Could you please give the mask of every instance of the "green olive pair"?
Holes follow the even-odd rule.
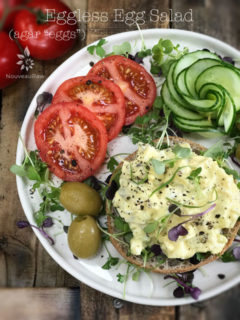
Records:
[[[60,195],[60,201],[65,208],[66,209],[73,214],[78,215],[71,224],[68,230],[68,244],[70,249],[75,256],[82,258],[88,258],[94,255],[98,250],[101,244],[101,233],[94,218],[98,215],[101,209],[102,205],[102,200],[99,194],[92,188],[85,183],[75,182],[67,182],[62,185]]]

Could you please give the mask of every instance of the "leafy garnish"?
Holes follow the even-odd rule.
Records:
[[[131,53],[131,44],[129,42],[125,42],[120,45],[114,45],[113,48],[113,52],[110,54],[117,55],[125,55],[127,57],[128,54]]]
[[[191,154],[191,149],[189,148],[179,146],[181,145],[177,145],[172,149],[174,150],[172,150],[175,155],[179,158],[189,158]]]
[[[107,43],[107,40],[105,39],[100,39],[96,45],[94,45],[87,47],[88,52],[93,55],[95,51],[97,55],[102,58],[106,55],[106,51],[101,47],[106,43]]]
[[[154,170],[156,174],[162,174],[165,172],[166,166],[165,168],[165,163],[164,161],[160,161],[156,159],[151,159],[151,162],[153,166]]]
[[[112,172],[114,171],[119,164],[119,163],[115,158],[114,156],[111,156],[107,164],[107,169],[108,169]]]
[[[108,270],[112,268],[110,267],[116,266],[118,264],[119,260],[119,258],[117,257],[113,257],[110,253],[110,252],[107,247],[105,243],[105,242],[104,240],[103,244],[108,254],[108,258],[106,262],[102,267],[102,269]]]
[[[195,179],[199,180],[200,178],[199,174],[202,172],[202,168],[201,167],[197,167],[199,168],[192,170],[190,174],[187,178],[187,179],[191,180],[195,180]]]
[[[54,240],[45,232],[44,228],[51,227],[53,224],[52,219],[49,217],[47,217],[43,222],[41,227],[38,227],[29,223],[28,221],[18,221],[17,223],[17,227],[22,229],[27,227],[31,227],[36,229],[49,241],[51,245],[54,245]]]
[[[135,121],[134,125],[129,129],[128,133],[131,137],[132,138],[132,142],[135,144],[139,142],[147,143],[153,145],[154,145],[154,140],[158,139],[161,134],[165,124],[166,124],[166,119],[160,115],[160,111],[162,110],[163,106],[163,102],[161,97],[157,97],[154,102],[152,110],[147,113],[143,116],[138,116]]]
[[[226,263],[227,262],[232,262],[240,260],[240,247],[236,247],[227,251],[221,256],[221,260]]]
[[[162,184],[154,190],[152,192],[149,197],[150,198],[157,192],[161,190],[161,189],[165,187],[174,180],[175,177],[180,170],[186,167],[187,166],[181,166],[183,167],[178,167],[170,178],[170,179],[166,181],[166,182]]]
[[[190,215],[178,214],[178,216],[183,217],[191,217],[191,218],[179,224],[172,228],[168,231],[168,236],[169,240],[173,241],[177,241],[179,237],[179,236],[183,236],[188,234],[188,232],[183,226],[183,224],[187,223],[206,214],[212,210],[216,207],[216,204],[212,204],[209,208],[202,212],[195,214]]]
[[[153,46],[152,51],[151,70],[150,70],[152,74],[158,74],[158,75],[162,74],[166,76],[170,67],[172,63],[188,52],[188,48],[184,48],[182,51],[179,49],[180,45],[179,44],[175,46],[173,44],[170,39],[160,39],[157,44]]]
[[[19,176],[28,178],[30,180],[35,181],[32,188],[33,190],[37,189],[39,194],[42,199],[38,210],[34,213],[34,217],[38,227],[41,227],[44,222],[48,216],[46,214],[49,212],[57,211],[58,210],[63,211],[64,209],[61,205],[59,201],[60,189],[52,185],[49,179],[49,171],[48,167],[46,163],[42,162],[39,156],[38,150],[28,152],[20,135],[20,141],[22,142],[25,154],[25,158],[22,165],[16,165],[11,166],[10,171],[15,174]]]
[[[143,228],[145,229],[143,229],[145,233],[150,233],[154,232],[157,228],[159,224],[158,221],[154,221],[149,223]]]
[[[190,294],[193,299],[198,300],[200,293],[201,295],[201,290],[197,287],[193,287],[193,283],[192,285],[193,279],[194,277],[193,272],[186,272],[188,273],[178,274],[168,275],[163,278],[166,279],[172,279],[176,281],[178,285],[177,289],[175,289],[173,293],[176,298],[180,298],[184,296],[186,294]]]

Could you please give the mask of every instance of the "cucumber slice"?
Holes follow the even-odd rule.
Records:
[[[180,117],[175,116],[175,119],[180,123],[184,125],[187,125],[193,127],[210,128],[215,128],[215,126],[213,126],[213,125],[210,121],[206,119],[200,120],[194,120],[196,121],[184,119]]]
[[[197,94],[201,90],[202,86],[209,82],[212,83],[222,86],[225,90],[227,90],[234,102],[237,111],[240,110],[240,94],[239,90],[240,86],[240,77],[238,73],[232,68],[227,67],[223,66],[212,66],[201,73],[198,77],[195,83],[195,87]]]
[[[178,119],[174,118],[173,117],[173,121],[176,126],[177,127],[182,130],[186,132],[195,132],[199,133],[202,132],[206,132],[217,133],[218,131],[218,130],[214,128],[198,126],[194,126],[186,124],[181,123]]]
[[[175,66],[177,62],[174,62],[171,66],[168,73],[166,81],[167,81],[167,85],[171,95],[176,102],[181,106],[185,106],[186,104],[186,103],[181,97],[178,93],[173,82],[173,78],[172,76]]]
[[[180,95],[189,95],[188,89],[187,89],[185,81],[186,73],[186,71],[189,69],[185,69],[178,75],[177,80],[177,91],[178,91]]]
[[[185,74],[185,81],[188,92],[191,96],[197,98],[197,93],[195,89],[195,82],[199,75],[204,71],[210,67],[217,65],[221,65],[222,63],[222,61],[214,59],[205,58],[197,61],[190,66],[186,71]]]
[[[162,87],[161,91],[161,95],[165,104],[175,115],[180,116],[183,118],[184,118],[192,120],[200,120],[204,118],[204,117],[183,107],[176,102],[171,95],[168,89],[167,82],[165,81]]]
[[[217,120],[219,126],[224,126],[224,129],[226,133],[230,133],[232,129],[235,122],[236,116],[236,110],[234,102],[230,95],[229,95],[227,91],[225,91],[225,105],[222,111]]]
[[[216,110],[222,107],[222,101],[221,96],[218,92],[210,91],[209,91],[206,97],[210,99],[196,99],[189,97],[185,95],[184,98],[191,108],[191,109],[195,110],[199,112],[211,112]]]
[[[208,58],[213,59],[220,60],[220,58],[215,54],[207,51],[199,50],[187,54],[178,60],[174,68],[173,75],[173,82],[176,83],[177,77],[180,73],[183,70],[187,68],[195,62],[200,59]]]

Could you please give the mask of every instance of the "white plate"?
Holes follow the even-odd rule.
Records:
[[[56,244],[52,247],[44,237],[37,231],[33,230],[46,250],[58,264],[73,276],[84,283],[97,290],[118,298],[123,298],[123,285],[116,280],[116,274],[125,272],[126,266],[122,264],[119,269],[104,270],[100,267],[105,263],[107,256],[106,251],[103,249],[95,258],[86,260],[75,260],[68,247],[66,233],[54,235],[62,230],[62,225],[57,223],[53,227],[49,229],[49,233],[55,238]],[[85,47],[62,64],[42,85],[34,97],[25,117],[21,130],[21,134],[25,143],[29,149],[35,149],[33,130],[34,114],[36,106],[36,96],[44,91],[54,93],[59,85],[66,79],[80,75],[85,75],[90,68],[89,62],[98,60],[89,54]],[[172,293],[176,285],[174,284],[164,287],[167,282],[162,275],[152,274],[153,288],[151,286],[151,282],[146,274],[142,274],[138,283],[130,280],[127,283],[125,299],[132,302],[149,305],[163,306],[170,305],[179,305],[196,302],[190,297],[178,299],[174,298]],[[171,39],[175,44],[179,43],[182,47],[186,46],[192,51],[198,49],[207,48],[224,56],[229,56],[240,59],[240,53],[232,47],[216,39],[200,34],[186,31],[171,29],[150,29],[142,31],[147,48],[150,48],[161,38]],[[202,289],[199,301],[209,298],[226,290],[240,282],[240,263],[228,263],[214,262],[202,268],[205,272],[196,271],[195,275],[194,284]],[[17,177],[17,187],[22,206],[27,218],[31,224],[35,224],[33,217],[33,211],[37,209],[40,201],[36,194],[30,196],[29,191],[31,186],[23,179]],[[141,48],[141,43],[139,31],[133,31],[110,36],[106,38],[108,42],[105,47],[109,53],[113,45],[122,43],[125,41],[130,41],[135,52]],[[136,146],[132,145],[128,137],[120,137],[109,143],[109,149],[111,154],[116,154],[120,152],[131,152],[135,150]],[[71,220],[70,214],[63,212],[58,212],[51,215],[61,219],[65,225],[69,225]],[[17,151],[17,164],[21,164],[24,157],[24,151],[21,143],[19,141]],[[202,140],[191,134],[191,139],[199,142],[208,147],[213,141]],[[108,246],[113,256],[119,256],[109,242]],[[220,280],[216,274],[222,273],[226,275],[225,280]],[[103,168],[101,172],[105,172],[107,168]]]

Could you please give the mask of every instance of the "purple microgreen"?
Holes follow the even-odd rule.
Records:
[[[233,60],[234,59],[228,56],[226,56],[222,58],[223,61],[231,64],[234,66],[235,65],[235,61]]]
[[[18,229],[19,228],[23,228],[31,226],[29,225],[31,224],[27,221],[18,221],[17,224]]]
[[[168,238],[172,241],[177,241],[179,237],[179,236],[183,236],[188,234],[188,232],[182,225],[191,221],[199,217],[200,217],[214,209],[216,206],[216,204],[214,204],[209,207],[209,208],[202,212],[197,214],[189,215],[185,215],[181,214],[178,216],[185,217],[191,217],[191,218],[185,221],[170,229],[168,233]]]
[[[184,289],[182,287],[178,286],[173,292],[174,297],[176,298],[180,298],[184,297]]]
[[[168,238],[172,241],[177,241],[179,237],[180,236],[184,236],[188,234],[187,228],[186,230],[182,225],[182,224],[188,222],[186,221],[170,229],[168,233]],[[187,220],[190,221],[192,220]]]
[[[240,260],[240,247],[235,247],[232,252],[234,257],[236,260]]]
[[[47,217],[43,222],[42,227],[47,228],[51,227],[53,225],[53,221],[51,217]]]
[[[36,229],[49,241],[51,245],[54,245],[55,242],[54,241],[44,230],[43,228],[40,228],[34,225],[33,225],[26,221],[18,221],[17,224],[18,228],[23,228],[28,227],[32,226],[31,227]]]
[[[114,180],[113,180],[110,185],[108,189],[106,190],[106,194],[105,194],[107,199],[109,200],[113,200],[114,197],[119,187],[116,181]]]
[[[182,292],[179,288],[177,291],[175,288],[173,295],[174,293],[174,296],[179,298],[185,296],[181,294],[183,293],[186,294],[190,294],[193,299],[198,300],[200,293],[201,295],[201,290],[197,287],[193,287],[192,284],[193,276],[193,272],[189,282],[189,275],[185,276],[185,274],[172,275],[168,275],[163,278],[166,279],[174,279],[182,290]]]
[[[35,112],[35,116],[38,116],[38,114],[42,113],[46,106],[52,102],[53,96],[51,93],[47,92],[44,92],[38,95],[36,100],[37,104],[37,107]]]
[[[153,244],[150,249],[152,253],[154,253],[155,256],[158,256],[162,254],[162,252],[161,248],[159,244]]]
[[[139,64],[143,64],[143,57],[140,57],[138,51],[135,55],[129,54],[128,53],[128,57],[129,59],[134,61]]]

